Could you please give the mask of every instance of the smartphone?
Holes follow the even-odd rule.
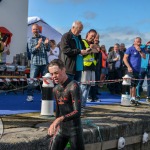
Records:
[[[5,42],[7,40],[8,36],[6,33],[2,39],[2,42]]]
[[[86,51],[89,52],[93,50],[91,48]]]

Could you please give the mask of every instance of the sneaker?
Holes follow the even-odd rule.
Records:
[[[146,102],[150,102],[150,97],[146,97]]]
[[[27,99],[26,100],[30,102],[33,101],[33,96],[27,96]]]
[[[136,102],[135,98],[131,97],[130,102],[131,104],[135,104]]]
[[[140,96],[136,96],[136,99],[139,100],[140,100]]]
[[[130,102],[130,103],[135,105],[138,106],[139,105],[138,100],[133,97],[131,97]]]
[[[93,99],[89,102],[99,102],[99,99]]]
[[[92,99],[91,98],[87,98],[87,102],[91,102]]]
[[[98,97],[97,99],[91,100],[91,102],[100,102],[101,101]]]
[[[95,99],[96,102],[101,102],[101,99],[97,98],[99,99]]]

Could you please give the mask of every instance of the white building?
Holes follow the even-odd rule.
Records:
[[[27,26],[28,10],[28,0],[0,0],[0,26],[2,26],[8,29],[13,35],[11,40],[10,49],[10,53],[12,53],[8,56],[7,57],[7,62],[10,63],[13,61],[13,56],[16,56],[14,55],[19,54],[26,51],[27,39],[27,30],[28,24]]]

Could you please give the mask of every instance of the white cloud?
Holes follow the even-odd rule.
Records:
[[[91,19],[89,20],[94,19],[95,19],[97,15],[95,12],[87,11],[83,13],[83,17],[88,20]]]
[[[149,25],[150,23],[150,19],[148,18],[144,18],[146,19],[143,19],[137,22],[138,26],[140,23],[140,25],[147,24]]]
[[[138,30],[136,30],[130,27],[110,27],[112,28],[102,29],[97,29],[97,30],[100,35],[100,45],[104,44],[105,46],[106,44],[107,51],[111,45],[112,46],[116,43],[125,43],[127,49],[129,47],[133,44],[134,39],[137,37],[141,37],[142,39],[142,43],[144,44],[148,41],[150,41],[150,31],[149,33],[147,32],[145,33]],[[60,32],[60,33],[65,34],[63,33],[68,32],[71,26],[69,27],[56,27],[54,28]],[[82,37],[84,40],[86,33],[90,29],[90,25],[87,22],[87,24],[83,26],[85,26],[83,31],[82,32]]]
[[[132,45],[135,38],[137,37],[141,37],[142,39],[142,43],[144,44],[148,41],[150,40],[149,35],[150,37],[150,33],[145,33],[134,29],[130,27],[114,27],[116,28],[111,28],[103,30],[101,30],[100,35],[100,42],[101,40],[100,44],[105,44],[107,49],[109,49],[109,47],[114,45],[116,43],[125,43],[126,47],[127,48]]]

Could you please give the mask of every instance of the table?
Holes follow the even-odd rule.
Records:
[[[11,92],[15,92],[14,93],[17,94],[16,91],[19,91],[14,89],[17,89],[24,86],[24,81],[25,83],[27,81],[27,77],[25,76],[12,76],[8,75],[10,76],[5,75],[4,77],[4,75],[0,75],[0,82],[4,83],[4,88],[8,89],[7,93]],[[24,93],[24,89],[22,88],[21,88],[23,93]]]

